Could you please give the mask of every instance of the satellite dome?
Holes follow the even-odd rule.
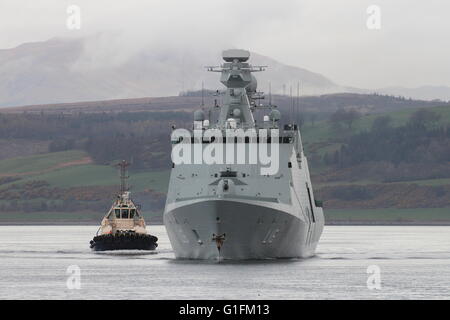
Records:
[[[243,62],[247,61],[250,57],[250,52],[246,50],[236,49],[230,49],[228,50],[224,50],[222,54],[223,59],[227,62],[233,62],[234,60],[238,60],[239,62]]]
[[[275,109],[270,112],[269,116],[272,121],[279,121],[281,119],[281,115],[280,111],[279,111]]]
[[[194,121],[203,121],[205,119],[205,115],[203,111],[204,110],[196,110],[194,113]]]

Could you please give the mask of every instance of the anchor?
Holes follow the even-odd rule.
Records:
[[[225,239],[226,235],[225,233],[221,235],[217,235],[213,234],[212,241],[215,241],[216,243],[217,248],[220,255],[221,248]]]

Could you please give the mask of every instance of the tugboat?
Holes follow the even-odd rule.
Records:
[[[135,205],[131,198],[126,184],[128,163],[124,160],[117,165],[120,167],[120,177],[121,181],[120,192],[111,208],[102,220],[101,225],[95,237],[90,242],[90,248],[95,251],[118,250],[130,250],[134,249],[141,250],[156,250],[158,238],[155,236],[147,234],[145,222],[139,210],[139,207]]]

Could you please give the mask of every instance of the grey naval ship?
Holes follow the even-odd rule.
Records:
[[[212,107],[219,110],[217,119],[210,125],[210,112],[205,112],[205,108],[197,110],[194,114],[193,131],[206,131],[211,129],[223,134],[223,138],[207,136],[186,138],[172,134],[172,150],[181,143],[190,144],[201,152],[215,144],[237,142],[247,145],[254,144],[259,148],[276,140],[279,148],[278,157],[279,167],[275,174],[262,174],[263,163],[246,161],[227,161],[220,163],[173,163],[164,213],[164,223],[176,257],[180,259],[257,259],[302,258],[313,256],[325,223],[321,202],[314,199],[307,159],[304,154],[300,132],[294,123],[285,124],[281,130],[281,113],[271,102],[264,106],[260,102],[264,94],[257,91],[257,82],[253,72],[265,71],[265,66],[253,66],[248,63],[250,52],[243,50],[232,49],[224,51],[222,65],[215,67],[207,67],[209,71],[221,73],[220,81],[226,88],[222,94],[222,104]],[[257,135],[231,139],[224,133],[241,129],[255,131]],[[262,121],[256,122],[255,112],[258,108],[267,112]],[[270,129],[269,135],[261,136],[262,129]],[[244,152],[247,159],[253,151],[249,149]],[[273,129],[278,129],[278,136],[273,134]],[[223,153],[232,152],[225,147]]]

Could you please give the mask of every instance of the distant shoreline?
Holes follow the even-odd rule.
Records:
[[[356,221],[346,221],[332,220],[330,221],[326,221],[325,226],[450,226],[450,221]],[[56,222],[46,221],[29,221],[25,222],[11,221],[0,221],[0,226],[100,226],[99,222],[87,221],[60,221]],[[146,225],[151,228],[153,226],[160,226],[164,224],[161,222],[151,222]]]

